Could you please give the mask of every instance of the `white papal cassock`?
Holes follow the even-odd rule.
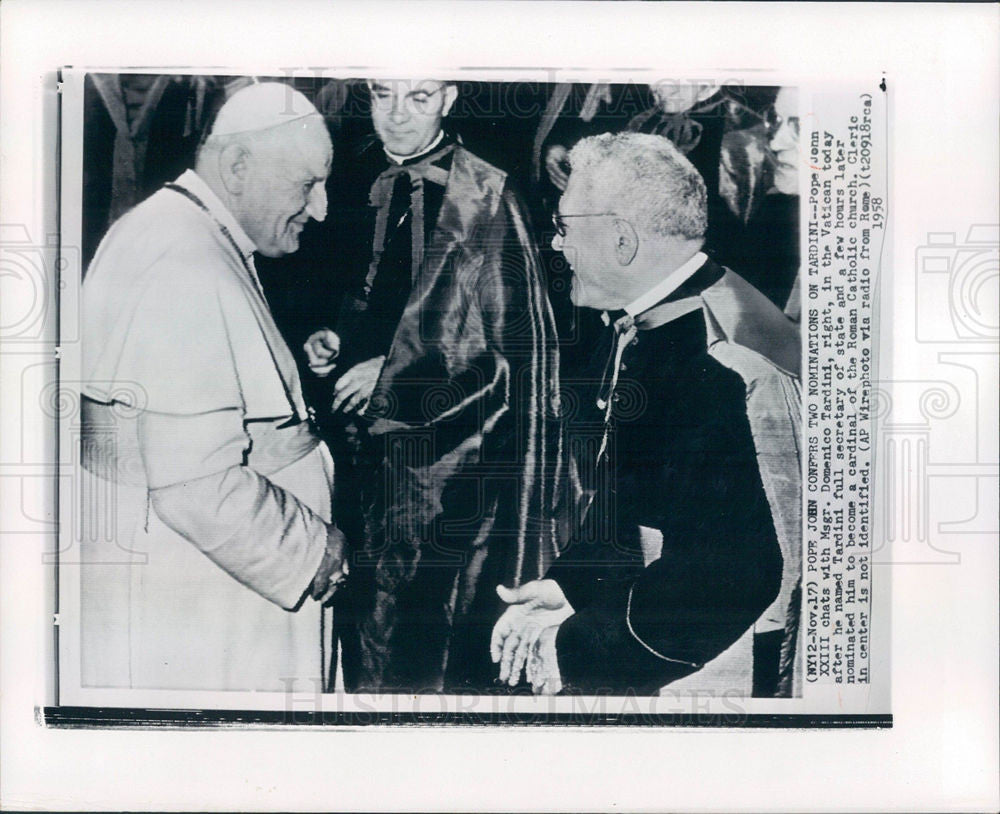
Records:
[[[253,242],[195,172],[188,172],[120,219],[106,235],[84,281],[83,446],[85,509],[113,525],[109,541],[84,540],[81,575],[81,663],[83,686],[220,690],[284,690],[289,679],[312,681],[322,677],[321,608],[309,598],[303,600],[326,549],[333,472],[328,452],[310,429],[293,356],[275,326],[252,266]]]

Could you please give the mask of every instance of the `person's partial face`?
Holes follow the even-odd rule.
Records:
[[[553,249],[562,252],[572,271],[571,301],[577,306],[610,311],[626,304],[619,282],[623,271],[615,252],[617,233],[613,227],[614,214],[605,207],[596,206],[587,194],[579,174],[571,174],[565,191],[559,201],[553,219],[556,232],[552,242]]]
[[[299,237],[310,217],[318,221],[324,221],[327,204],[325,185],[332,158],[332,146],[322,116],[314,116],[282,127],[283,132],[275,135],[274,141],[253,151],[247,161],[248,171],[241,203],[241,224],[262,255],[276,257],[295,252],[299,246]]]
[[[681,82],[670,80],[666,80],[650,85],[650,89],[656,101],[658,107],[666,114],[677,114],[686,112],[712,95],[717,89],[714,84],[694,82]]]
[[[369,82],[371,97],[372,120],[378,137],[389,152],[402,157],[417,155],[429,146],[436,139],[442,128],[442,120],[449,112],[457,96],[457,87],[435,80],[373,80]]]
[[[779,192],[793,195],[798,193],[799,133],[800,129],[797,92],[795,88],[782,88],[777,95],[773,108],[772,135],[770,141],[770,146],[775,156],[774,185]]]

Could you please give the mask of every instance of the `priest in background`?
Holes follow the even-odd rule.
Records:
[[[372,214],[369,262],[360,270],[336,322],[310,336],[305,347],[312,371],[333,381],[329,405],[318,409],[337,418],[331,438],[339,468],[337,506],[356,514],[351,527],[351,587],[338,596],[335,615],[347,689],[410,692],[475,689],[491,686],[495,673],[487,655],[491,630],[504,608],[493,590],[498,582],[513,588],[542,576],[557,554],[553,510],[560,455],[557,413],[558,357],[553,320],[524,212],[506,174],[469,151],[443,127],[459,91],[452,82],[425,80],[370,80],[371,116],[378,142],[363,159],[376,173],[368,195]]]

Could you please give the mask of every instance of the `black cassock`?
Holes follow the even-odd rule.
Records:
[[[584,488],[596,492],[581,530],[547,575],[559,582],[576,613],[561,625],[555,644],[563,683],[570,691],[654,693],[669,682],[688,675],[729,647],[750,627],[778,593],[782,561],[766,496],[761,481],[745,405],[745,386],[740,377],[708,356],[703,312],[699,309],[657,327],[639,331],[622,355],[605,454],[595,468],[594,457],[603,436],[604,412],[595,405],[608,386],[607,363],[613,356],[614,327],[609,327],[590,369],[566,380],[576,394],[567,422],[567,452],[578,462]],[[662,531],[663,545],[660,558],[644,568],[639,539],[639,525]],[[708,264],[674,298],[690,294],[715,280],[701,280]]]
[[[387,356],[364,420],[356,423],[354,469],[338,468],[339,511],[363,510],[363,525],[354,534],[350,579],[337,598],[334,617],[343,652],[344,678],[348,691],[428,691],[488,687],[497,672],[489,657],[489,633],[503,609],[494,589],[499,582],[512,586],[542,576],[557,554],[554,515],[561,443],[557,420],[558,356],[554,327],[532,239],[505,174],[457,144],[447,143],[430,154],[384,171],[372,187],[374,250],[368,276],[349,296],[337,329],[342,338],[341,373],[354,363],[383,353]]]

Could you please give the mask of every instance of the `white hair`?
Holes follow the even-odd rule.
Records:
[[[667,138],[657,135],[633,133],[606,133],[583,139],[571,149],[569,159],[573,175],[581,177],[590,200],[601,210],[607,209],[628,220],[638,229],[664,237],[681,236],[687,239],[702,239],[707,229],[707,195],[705,182],[693,165]]]

